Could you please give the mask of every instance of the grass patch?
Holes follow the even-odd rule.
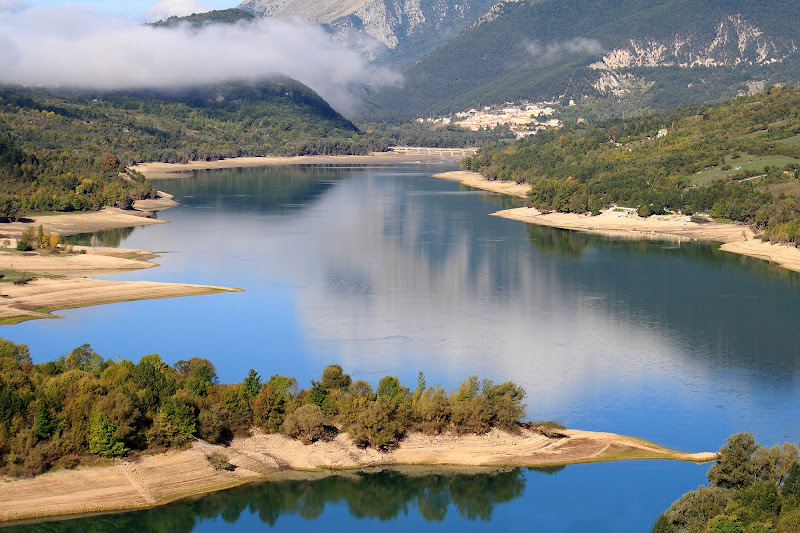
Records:
[[[788,196],[800,197],[800,180],[795,180],[787,182],[767,185],[762,187],[764,191],[770,192],[776,196],[782,193]]]
[[[51,274],[43,274],[28,272],[4,269],[0,269],[0,283],[14,283],[18,284],[27,282],[39,278],[58,278],[62,276]]]
[[[800,146],[800,135],[796,135],[798,136],[791,137],[789,138],[776,141],[776,142],[789,145],[792,146]]]
[[[691,185],[705,186],[710,184],[717,179],[722,179],[742,171],[763,171],[765,166],[782,168],[789,164],[800,163],[800,160],[781,155],[765,156],[750,156],[745,154],[736,159],[731,159],[729,155],[725,159],[725,163],[704,170],[691,176]],[[731,165],[730,169],[723,170],[721,167]]]

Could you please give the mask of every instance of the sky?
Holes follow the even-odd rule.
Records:
[[[150,15],[161,15],[165,16],[176,15],[182,16],[197,12],[202,12],[215,9],[225,9],[238,6],[239,0],[163,0],[157,2],[150,0],[85,0],[81,1],[47,0],[28,0],[24,2],[31,6],[74,5],[83,5],[90,6],[100,11],[121,15],[136,21],[152,21]],[[0,8],[5,4],[22,4],[22,0],[0,0]]]
[[[185,25],[167,29],[145,26],[141,22],[236,5],[218,0],[161,0],[156,3],[117,0],[71,3],[48,0],[0,0],[0,83],[34,86],[108,90],[181,87],[233,81],[260,81],[280,75],[292,77],[314,89],[338,110],[347,113],[354,110],[358,101],[351,88],[359,84],[380,85],[399,82],[399,73],[369,63],[359,51],[334,44],[323,29],[300,20],[287,21],[268,18],[234,25],[208,25],[196,30]]]

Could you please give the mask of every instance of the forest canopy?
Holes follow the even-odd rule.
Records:
[[[494,427],[516,432],[525,415],[525,389],[512,382],[498,383],[472,375],[451,391],[428,385],[422,372],[413,390],[391,375],[381,379],[375,388],[364,380],[354,380],[338,365],[325,366],[319,380],[312,380],[309,387],[301,388],[296,378],[274,374],[265,380],[254,368],[238,383],[220,384],[213,363],[197,356],[168,366],[157,353],[143,356],[139,362],[101,358],[87,343],[76,348],[67,355],[39,364],[32,363],[28,347],[0,338],[0,472],[14,476],[36,475],[54,466],[73,466],[86,456],[113,457],[144,450],[162,450],[181,447],[197,437],[212,443],[226,443],[256,426],[266,432],[279,432],[308,443],[345,430],[356,445],[386,450],[395,446],[409,430],[434,434],[447,432],[484,434]]]

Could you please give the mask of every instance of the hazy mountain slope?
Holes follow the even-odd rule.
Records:
[[[481,104],[496,103],[508,100],[592,96],[635,101],[637,106],[666,107],[687,100],[707,100],[728,97],[776,83],[798,83],[798,57],[800,4],[784,0],[721,0],[699,3],[688,0],[661,0],[657,2],[638,0],[546,0],[505,4],[495,9],[492,17],[445,43],[405,73],[406,81],[404,88],[387,88],[367,97],[374,105],[369,112],[410,117],[452,112]]]
[[[337,42],[360,49],[372,59],[400,67],[411,66],[420,58],[473,24],[495,4],[496,0],[348,0],[341,2],[330,0],[245,0],[239,7],[264,17],[289,18],[299,17],[311,22],[324,24],[334,35]]]
[[[247,155],[289,154],[308,149],[305,145],[314,141],[320,151],[357,149],[353,137],[358,131],[356,127],[332,108],[314,91],[297,81],[285,78],[257,83],[228,83],[178,89],[112,91],[62,91],[0,86],[0,134],[6,134],[21,149],[41,157],[56,155],[66,151],[91,160],[108,151],[127,164],[143,161],[180,161],[223,158]]]
[[[155,27],[170,27],[175,26],[181,23],[187,23],[194,27],[200,27],[205,25],[214,23],[233,24],[242,21],[248,21],[255,18],[253,14],[242,9],[234,8],[222,10],[216,10],[200,13],[195,13],[191,15],[180,17],[174,15],[164,20],[159,21],[149,24]]]

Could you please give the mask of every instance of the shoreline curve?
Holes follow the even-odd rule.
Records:
[[[646,218],[640,217],[629,209],[618,210],[608,209],[595,216],[571,213],[542,213],[531,206],[498,211],[492,215],[523,222],[569,230],[597,233],[611,236],[627,238],[688,241],[693,240],[721,242],[721,250],[770,262],[791,271],[800,272],[800,249],[789,245],[761,241],[748,226],[740,223],[725,223],[713,222],[699,224],[679,215],[656,215]],[[434,177],[459,181],[468,186],[523,198],[527,197],[528,185],[488,180],[478,173],[470,171],[453,171],[434,175]]]
[[[8,480],[0,485],[0,522],[30,521],[151,508],[189,497],[210,493],[253,482],[326,476],[365,468],[419,465],[428,469],[439,467],[513,467],[556,466],[593,462],[639,459],[670,459],[701,463],[714,460],[717,454],[710,452],[695,454],[674,451],[640,439],[616,434],[575,430],[560,430],[568,438],[552,438],[526,428],[513,435],[494,428],[485,435],[452,435],[427,436],[417,433],[409,434],[394,451],[384,452],[356,447],[344,433],[326,442],[319,441],[307,446],[298,441],[279,434],[265,434],[256,429],[250,437],[234,439],[229,446],[213,445],[196,439],[186,450],[167,452],[159,455],[120,459],[108,466],[95,466],[51,472],[32,479]],[[213,453],[223,453],[235,467],[233,471],[215,470],[206,458]]]

